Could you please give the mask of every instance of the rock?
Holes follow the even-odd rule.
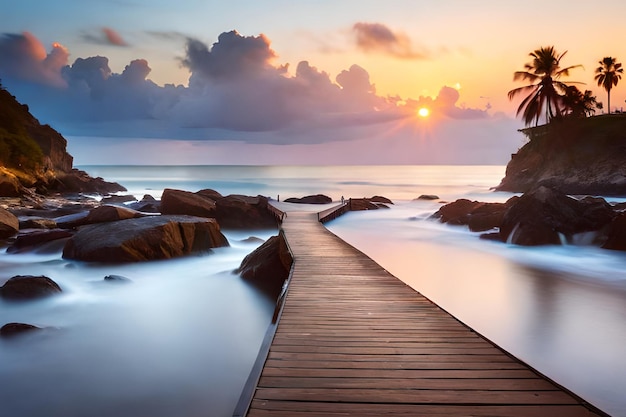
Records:
[[[97,262],[132,262],[172,258],[199,252],[205,252],[215,247],[228,246],[228,242],[221,232],[218,223],[213,219],[175,215],[164,215],[162,216],[151,216],[83,226],[73,237],[68,240],[63,251],[63,258]]]
[[[53,229],[57,227],[56,221],[52,219],[40,217],[30,217],[24,218],[19,220],[19,230],[30,229]]]
[[[60,229],[52,229],[48,230],[45,230],[19,234],[11,245],[7,249],[7,253],[20,253],[37,248],[46,243],[57,240],[71,237],[72,233],[66,230]]]
[[[111,193],[128,191],[124,187],[117,183],[106,181],[100,177],[92,178],[86,172],[76,169],[72,169],[71,171],[58,174],[57,176],[41,187],[43,189],[38,189],[41,193],[46,194],[52,191],[64,193],[95,193],[105,195]]]
[[[608,230],[606,234],[606,241],[602,244],[602,248],[614,250],[626,251],[626,212],[621,212],[616,216],[608,227]]]
[[[108,275],[104,277],[104,281],[108,282],[117,283],[129,283],[133,281],[128,278],[120,275]]]
[[[541,187],[527,193],[515,200],[505,214],[500,229],[501,239],[515,244],[531,246],[549,244],[560,244],[563,237],[570,242],[574,234],[598,230],[612,222],[616,215],[611,206],[603,199],[590,197],[580,200],[575,199],[545,187]]]
[[[90,224],[108,222],[116,221],[134,218],[144,217],[146,215],[144,214],[129,208],[118,206],[108,205],[104,205],[93,209],[92,209],[84,219],[82,224]]]
[[[104,204],[122,204],[124,203],[137,201],[135,197],[132,195],[110,195],[112,196],[107,196],[103,198],[102,197],[101,203]]]
[[[24,334],[29,333],[35,330],[42,330],[41,328],[33,325],[22,323],[8,323],[0,328],[0,337],[9,338]]]
[[[471,211],[467,217],[467,224],[470,230],[474,232],[481,232],[501,227],[506,211],[515,200],[509,200],[507,203],[485,203]]]
[[[11,173],[0,167],[0,197],[17,197],[21,195],[21,185],[17,177]]]
[[[290,203],[305,204],[327,204],[332,203],[332,199],[326,195],[319,194],[315,195],[311,195],[299,198],[293,197],[285,199],[284,202]]]
[[[467,199],[458,199],[458,200],[440,207],[438,211],[434,213],[432,217],[440,219],[441,223],[446,223],[454,225],[467,225],[469,213],[486,203],[475,201],[471,201]]]
[[[0,207],[0,239],[5,239],[14,235],[18,232],[19,228],[19,221],[17,217],[6,210]]]
[[[282,287],[289,274],[293,260],[282,235],[272,237],[254,251],[245,257],[240,266],[235,272],[240,274],[243,279],[252,283],[273,299],[277,299],[281,292]]]
[[[63,292],[56,282],[45,276],[14,276],[7,281],[0,289],[0,296],[9,300],[24,300],[40,298]]]
[[[70,214],[59,217],[54,220],[59,228],[68,229],[72,229],[80,226],[86,224],[85,220],[89,214],[88,210],[78,213]]]
[[[369,200],[374,203],[393,204],[394,204],[391,200],[385,197],[381,196],[374,196],[369,199]],[[388,208],[386,205],[385,208]]]
[[[211,200],[216,201],[224,197],[224,196],[217,191],[210,189],[203,189],[195,193],[198,195],[207,198]]]
[[[268,199],[263,196],[252,197],[240,195],[229,195],[216,201],[216,208],[215,217],[222,228],[227,229],[275,229],[277,226],[276,220],[268,208]]]
[[[540,186],[545,186],[565,194],[578,195],[626,195],[626,118],[621,114],[608,114],[586,118],[563,118],[542,126],[522,129],[523,133],[529,138],[528,142],[512,156],[507,166],[505,175],[497,189],[501,191],[528,192]]]
[[[186,191],[170,189],[165,189],[161,198],[161,214],[178,214],[210,218],[215,217],[216,205],[214,201],[201,195]]]
[[[422,194],[424,195],[420,195],[416,200],[439,200],[440,198],[439,196],[430,194]]]
[[[140,201],[128,204],[127,207],[140,212],[149,213],[160,213],[161,209],[160,206],[160,202],[156,200],[152,195],[146,194]]]
[[[378,209],[380,206],[372,202],[366,198],[349,198],[349,210],[353,211],[374,210]]]
[[[263,239],[253,236],[251,236],[247,238],[240,241],[243,243],[255,243],[253,244],[263,243],[264,241]]]

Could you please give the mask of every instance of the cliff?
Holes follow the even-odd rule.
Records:
[[[94,192],[103,193],[126,190],[118,184],[109,183],[99,178],[91,178],[86,173],[72,168],[73,158],[67,151],[67,140],[49,125],[42,125],[29,111],[28,106],[20,103],[6,90],[0,84],[0,196],[17,196],[23,193],[23,187],[34,187],[39,192],[45,194],[51,192]]]
[[[613,114],[579,119],[565,119],[541,126],[520,130],[529,138],[529,142],[512,155],[507,167],[505,176],[496,189],[500,191],[527,192],[542,185],[567,194],[614,195],[626,195],[626,114]]]

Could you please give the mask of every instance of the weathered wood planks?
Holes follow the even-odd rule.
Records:
[[[449,416],[573,417],[606,415],[503,351],[391,275],[372,260],[331,233],[318,222],[316,214],[291,212],[283,220],[283,230],[295,260],[287,295],[271,345],[247,412],[249,417],[282,416],[302,417],[323,416]]]

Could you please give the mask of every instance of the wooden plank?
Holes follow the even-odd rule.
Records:
[[[275,334],[248,410],[248,416],[417,416],[583,417],[606,415],[509,355],[390,274],[372,260],[331,233],[318,223],[315,213],[290,212],[284,217],[283,231],[295,260],[287,293]]]

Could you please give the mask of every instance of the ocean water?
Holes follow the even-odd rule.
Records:
[[[122,183],[137,199],[148,193],[158,198],[165,187],[194,191],[210,187],[224,194],[267,195],[283,210],[316,210],[324,208],[275,202],[289,197],[323,193],[338,201],[342,198],[383,195],[396,202],[390,210],[350,213],[326,225],[334,232],[373,258],[388,270],[469,325],[543,373],[614,416],[626,416],[626,355],[626,254],[582,246],[524,248],[480,240],[465,228],[442,225],[427,218],[441,205],[440,201],[414,201],[421,194],[437,194],[443,202],[463,198],[485,201],[506,201],[512,194],[491,191],[505,174],[503,166],[412,166],[306,167],[284,166],[82,166],[89,174]],[[273,310],[273,304],[231,272],[256,245],[242,242],[252,234],[267,239],[273,232],[247,232],[227,233],[232,248],[221,248],[206,256],[129,265],[94,265],[62,260],[59,251],[15,256],[0,252],[0,280],[19,274],[47,274],[64,288],[63,296],[27,304],[0,303],[2,322],[23,321],[57,329],[14,340],[0,341],[0,404],[14,416],[230,416],[255,358]],[[110,285],[101,279],[112,273],[132,278],[129,285]]]

